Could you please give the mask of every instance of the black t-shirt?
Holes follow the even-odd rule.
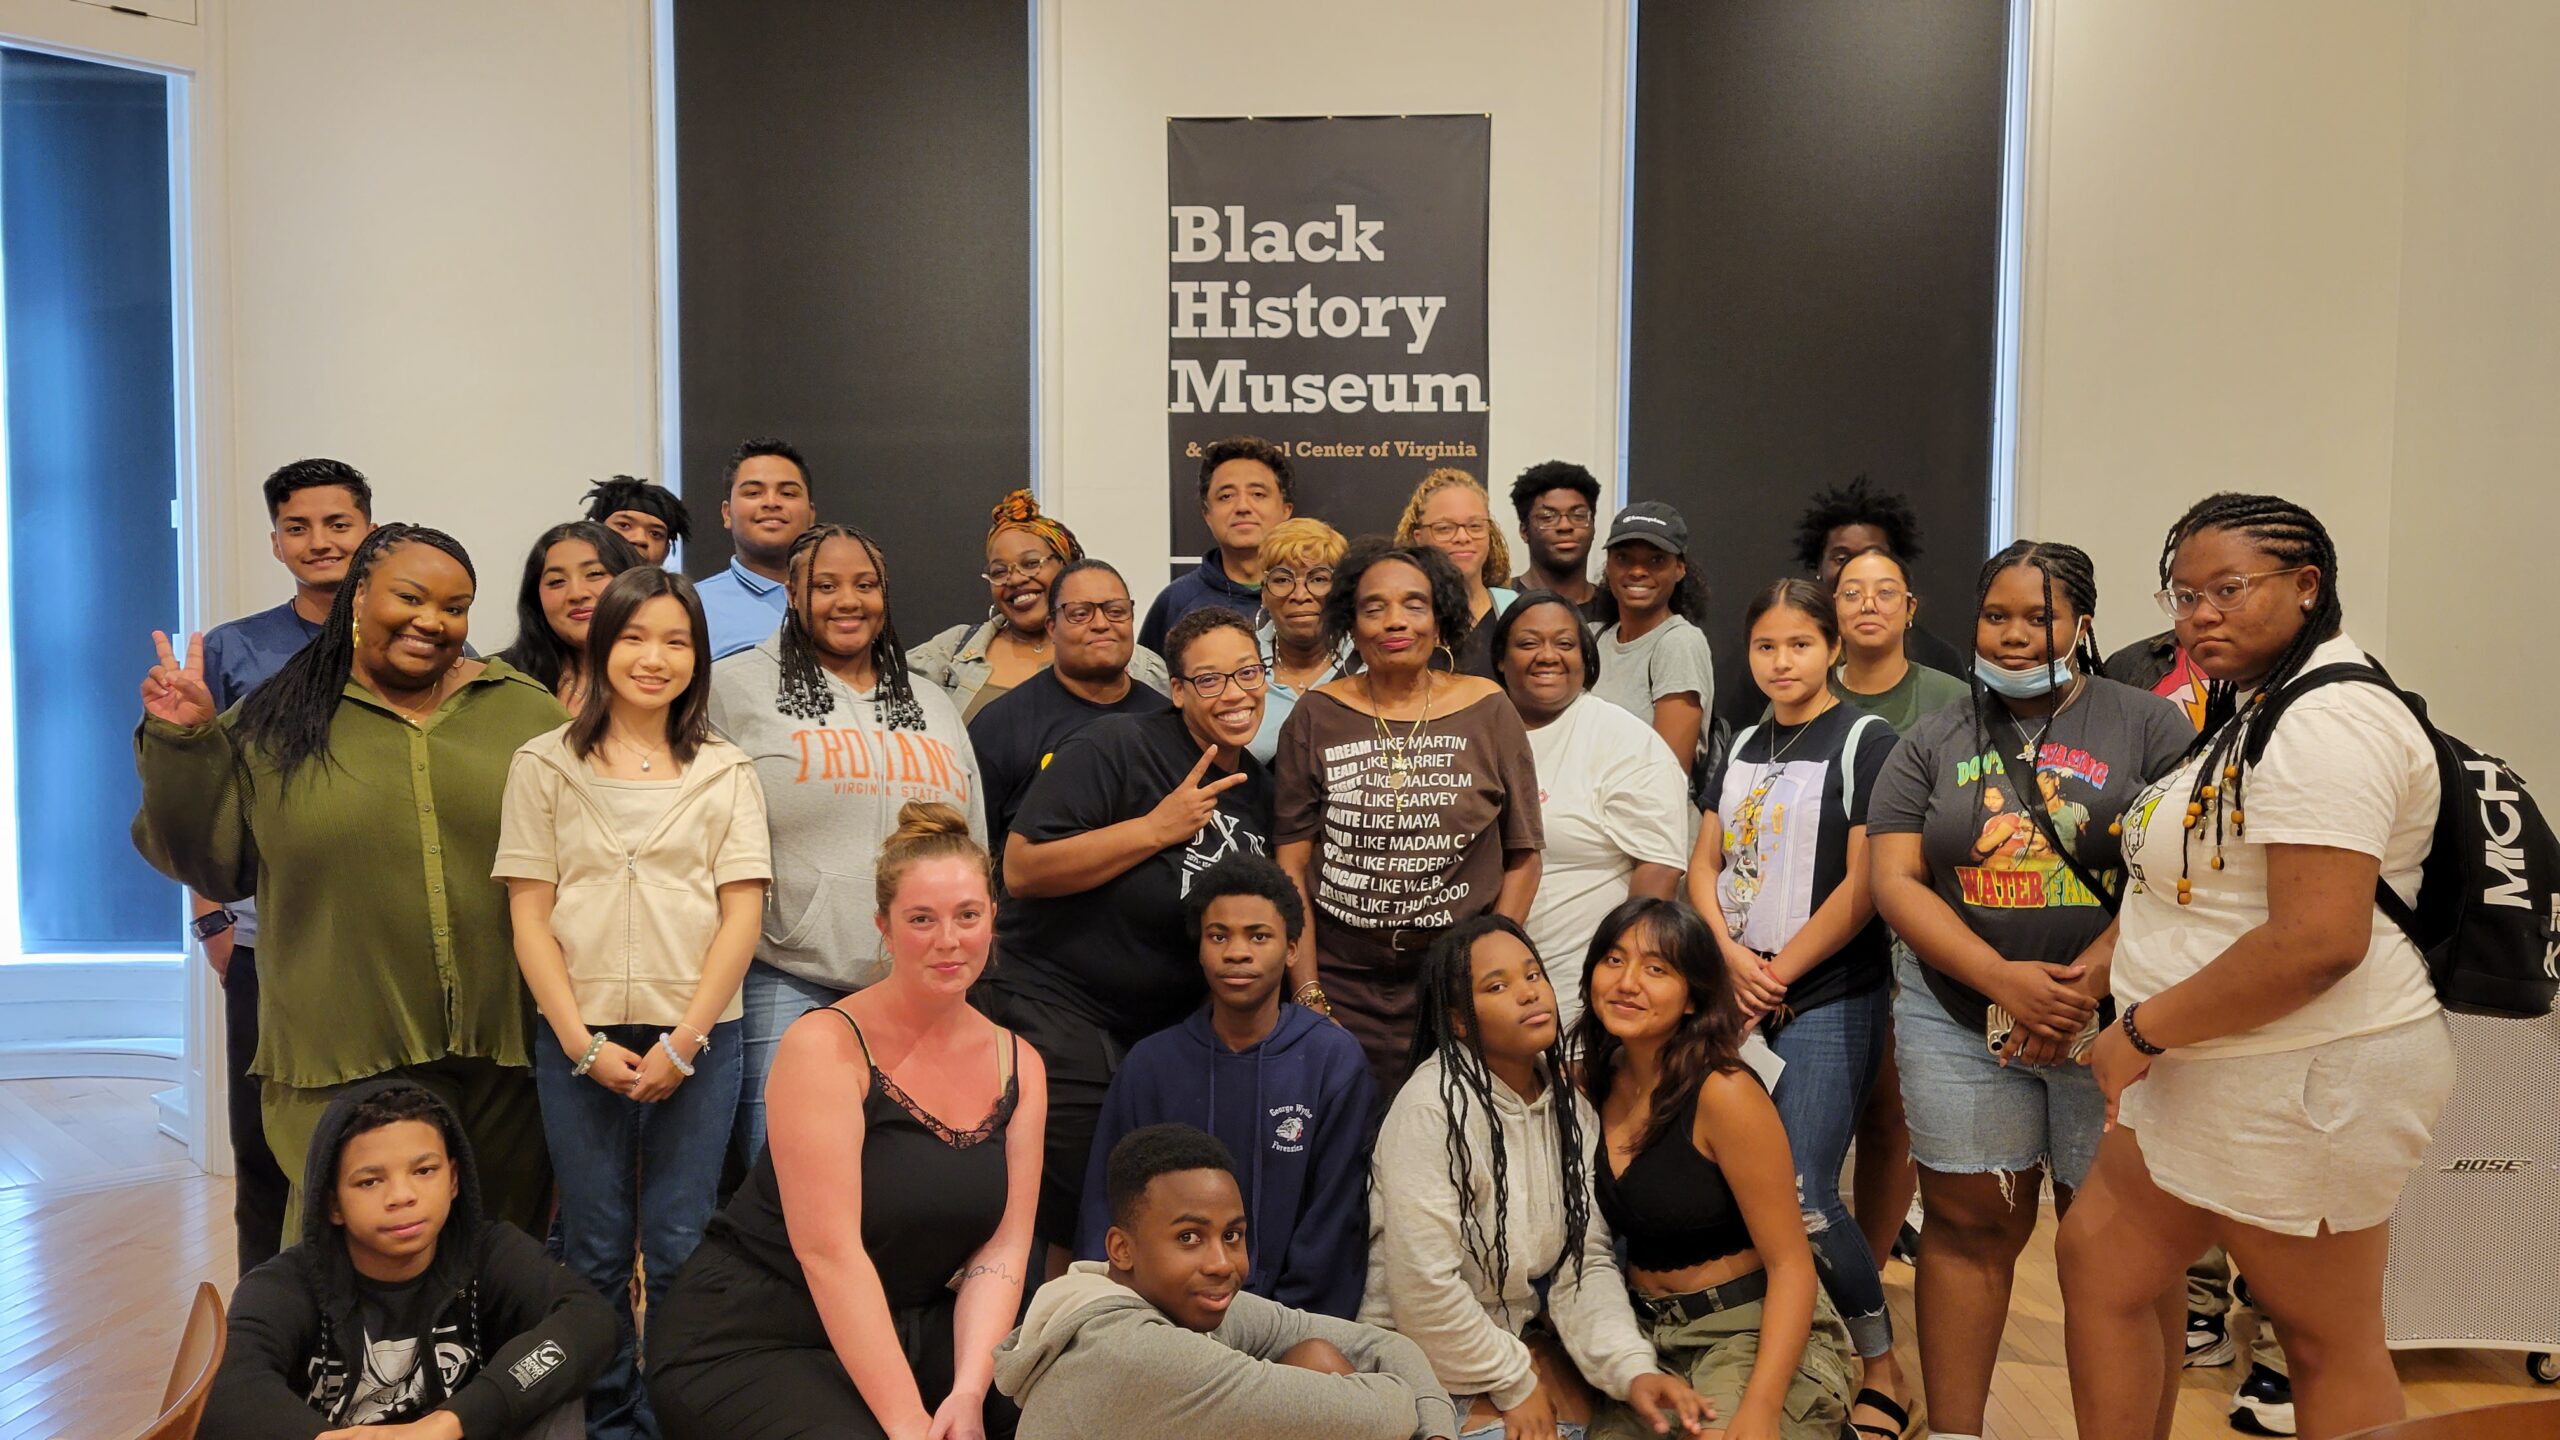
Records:
[[[970,742],[978,761],[991,842],[1000,852],[1014,817],[1035,780],[1061,744],[1094,721],[1111,714],[1151,714],[1170,710],[1170,702],[1158,691],[1133,679],[1125,696],[1109,705],[1098,705],[1071,692],[1050,669],[1044,668],[982,708],[968,724]]]
[[[1125,1046],[1176,1023],[1206,999],[1206,985],[1183,919],[1182,903],[1192,878],[1231,853],[1269,854],[1275,791],[1271,775],[1261,762],[1245,752],[1239,756],[1247,782],[1221,793],[1215,823],[1089,891],[1063,896],[1009,899],[999,908],[993,988],[1053,1002],[1108,1030]],[[1092,723],[1065,741],[1031,787],[1013,821],[1013,832],[1034,843],[1057,840],[1134,819],[1152,811],[1196,766],[1202,750],[1178,712],[1110,717]],[[1227,775],[1213,764],[1205,780]]]
[[[448,1326],[441,1335],[429,1303],[441,1300],[441,1293],[430,1295],[429,1271],[405,1281],[389,1282],[356,1277],[356,1309],[364,1355],[363,1365],[332,1418],[347,1426],[403,1422],[420,1418],[460,1388],[461,1380],[444,1372],[446,1341],[462,1341]]]
[[[1710,923],[1741,924],[1744,946],[1772,955],[1787,943],[1846,879],[1849,830],[1867,822],[1867,804],[1897,739],[1889,723],[1850,704],[1837,703],[1799,728],[1763,723],[1743,734],[1705,786],[1723,828],[1724,857],[1716,888],[1722,917],[1709,916]],[[1887,982],[1891,936],[1880,917],[1874,917],[1837,951],[1788,984],[1787,1004],[1798,1012],[1870,991]]]

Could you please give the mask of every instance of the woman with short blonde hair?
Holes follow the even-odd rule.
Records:
[[[1323,631],[1323,611],[1335,566],[1347,551],[1347,540],[1329,524],[1311,517],[1297,517],[1274,528],[1263,543],[1262,618],[1256,635],[1267,664],[1265,706],[1261,727],[1248,750],[1267,764],[1275,758],[1279,731],[1301,695],[1341,674],[1349,652],[1343,645],[1327,643]]]

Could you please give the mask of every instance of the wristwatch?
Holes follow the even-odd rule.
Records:
[[[195,937],[201,942],[232,929],[238,917],[226,908],[218,908],[192,920],[191,929]]]

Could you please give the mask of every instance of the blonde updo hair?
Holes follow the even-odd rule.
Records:
[[[1331,567],[1338,563],[1346,552],[1348,542],[1336,529],[1320,519],[1301,516],[1285,521],[1268,532],[1260,549],[1264,569],[1283,568],[1302,570]]]
[[[958,810],[944,802],[910,801],[900,807],[897,829],[882,845],[875,868],[875,889],[878,912],[885,916],[890,911],[896,893],[909,871],[919,864],[947,857],[968,860],[987,880],[992,895],[994,870],[992,857],[969,833],[967,818]]]
[[[1489,494],[1471,473],[1452,467],[1431,470],[1415,488],[1396,527],[1395,538],[1399,544],[1429,543],[1421,534],[1422,514],[1432,495],[1449,488],[1469,489],[1485,502],[1487,541],[1479,568],[1479,577],[1488,588],[1506,586],[1510,573],[1511,561],[1503,531],[1494,517]]]

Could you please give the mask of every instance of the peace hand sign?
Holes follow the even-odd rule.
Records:
[[[142,683],[141,694],[146,714],[177,726],[193,728],[213,722],[219,714],[204,679],[202,634],[190,634],[183,664],[176,658],[169,635],[157,629],[152,633],[158,659]]]
[[[1235,774],[1202,784],[1216,752],[1209,748],[1181,782],[1149,813],[1161,849],[1186,842],[1206,827],[1217,810],[1217,798],[1224,792],[1244,783],[1249,776],[1241,767]]]

